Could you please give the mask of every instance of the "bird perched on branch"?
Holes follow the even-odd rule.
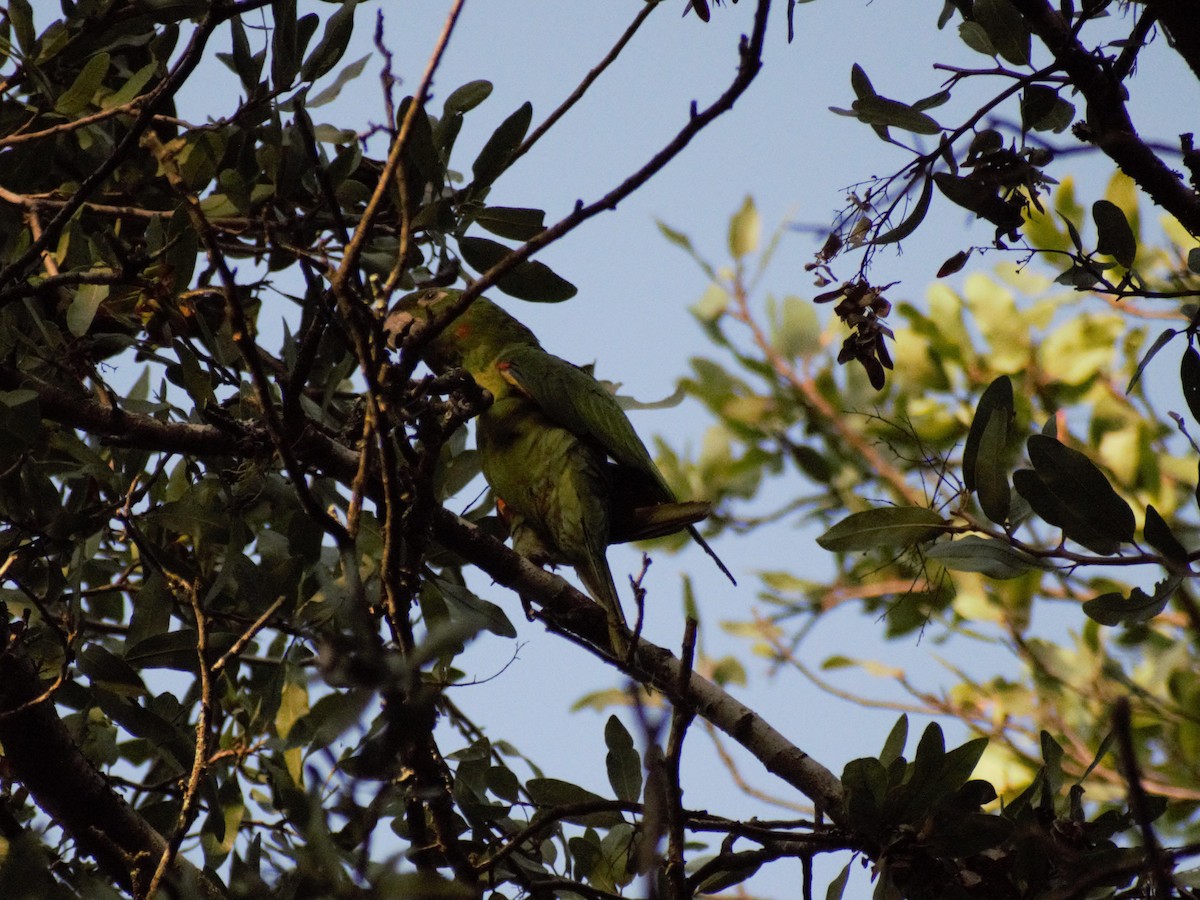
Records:
[[[541,565],[572,565],[591,596],[607,611],[613,650],[623,654],[627,648],[626,623],[606,554],[608,544],[655,537],[686,529],[729,578],[733,577],[694,526],[712,510],[707,501],[678,502],[614,395],[587,370],[546,352],[528,327],[482,296],[423,348],[423,359],[438,374],[461,367],[495,398],[477,420],[477,443],[483,472],[512,535],[514,549]],[[460,295],[459,291],[432,288],[401,299],[384,328],[397,340],[415,336],[432,319],[443,317]]]

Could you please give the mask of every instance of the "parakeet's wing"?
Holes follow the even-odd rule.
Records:
[[[547,417],[569,431],[592,440],[617,462],[645,476],[656,496],[649,498],[654,502],[673,502],[675,498],[616,398],[588,372],[539,348],[523,346],[506,347],[497,362],[505,378],[535,402]]]

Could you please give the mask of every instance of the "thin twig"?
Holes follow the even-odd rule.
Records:
[[[188,594],[196,626],[196,648],[200,686],[199,708],[196,726],[196,746],[192,765],[174,831],[160,859],[145,896],[147,900],[152,900],[171,866],[199,810],[199,789],[209,767],[209,742],[213,711],[212,679],[207,658],[208,644],[207,619],[196,583],[182,585]]]
[[[737,73],[730,85],[712,104],[700,111],[693,102],[688,122],[642,166],[606,194],[588,205],[579,200],[574,211],[536,235],[504,257],[469,285],[441,317],[429,321],[414,339],[400,363],[399,373],[402,378],[410,378],[418,362],[421,349],[433,340],[479,296],[505,275],[539,251],[558,240],[601,212],[616,209],[619,203],[646,183],[680,153],[710,123],[729,110],[755,79],[762,65],[762,54],[771,0],[758,0],[750,38],[743,37],[739,47],[739,65]]]
[[[536,127],[512,153],[505,166],[506,169],[522,156],[562,118],[585,94],[590,87],[617,58],[651,13],[658,7],[659,3],[645,3],[632,22],[605,56],[595,67],[591,69],[571,94]]]

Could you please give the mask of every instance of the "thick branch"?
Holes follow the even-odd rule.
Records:
[[[1114,161],[1121,171],[1133,179],[1152,200],[1177,218],[1190,233],[1200,236],[1200,197],[1182,179],[1179,174],[1170,169],[1140,137],[1130,118],[1124,97],[1123,84],[1112,71],[1109,61],[1090,52],[1078,39],[1066,20],[1044,0],[1012,0],[1015,6],[1086,100],[1086,138]],[[1194,4],[1183,4],[1191,7],[1189,21],[1195,16]]]

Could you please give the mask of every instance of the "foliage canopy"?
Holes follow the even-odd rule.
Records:
[[[809,896],[815,855],[850,858],[826,892],[840,897],[856,859],[870,865],[878,898],[1193,896],[1200,753],[1200,610],[1192,589],[1199,453],[1182,414],[1163,415],[1146,373],[1178,350],[1183,404],[1200,420],[1196,295],[1200,289],[1200,159],[1188,133],[1173,148],[1136,132],[1126,86],[1142,53],[1177,53],[1200,78],[1200,26],[1185,0],[1050,5],[1043,0],[948,0],[934,27],[953,27],[988,67],[950,69],[942,91],[905,103],[852,67],[850,115],[912,159],[853,195],[813,264],[816,296],[759,296],[772,249],[750,199],[730,218],[728,262],[703,258],[683,231],[662,227],[712,281],[693,311],[708,345],[681,383],[714,419],[702,452],[693,460],[662,443],[659,466],[678,494],[714,501],[710,532],[753,533],[779,520],[817,524],[831,577],[781,568],[760,574],[761,615],[728,625],[782,669],[827,686],[798,650],[834,609],[850,603],[895,641],[931,635],[1005,647],[1022,670],[929,693],[897,673],[913,711],[963,722],[975,737],[951,748],[936,723],[911,742],[902,716],[877,756],[849,761],[839,776],[726,690],[747,677],[740,660],[705,656],[691,614],[677,655],[635,633],[629,653],[615,652],[603,611],[568,583],[508,549],[491,498],[455,516],[479,469],[465,426],[489,400],[462,372],[424,375],[420,351],[453,314],[417,334],[387,328],[392,303],[419,287],[461,287],[457,313],[488,289],[530,302],[570,301],[577,287],[533,256],[638,190],[754,82],[768,26],[793,28],[805,6],[754,3],[729,86],[622,183],[549,225],[542,209],[489,205],[490,190],[575,101],[535,125],[530,103],[513,110],[478,147],[459,144],[463,122],[492,92],[476,80],[431,103],[429,84],[463,4],[451,3],[445,31],[411,97],[402,97],[382,37],[375,58],[343,59],[365,8],[350,0],[301,14],[294,0],[64,0],[61,18],[12,0],[0,25],[0,421],[0,532],[4,646],[0,656],[0,895],[51,897],[611,896],[639,892],[678,899],[727,890],[787,860],[800,860]],[[605,796],[567,781],[550,741],[523,750],[453,701],[466,645],[514,638],[511,595],[571,653],[600,657],[637,688],[590,702],[629,707],[604,727]],[[994,243],[1022,263],[932,288],[926,305],[889,301],[878,249],[919,240],[937,194],[994,227]],[[806,804],[801,819],[739,818],[683,805],[682,746],[698,722],[740,745],[778,779],[776,802]],[[219,62],[237,76],[242,94],[230,115],[198,124],[174,104],[182,86]],[[370,67],[384,69],[380,125],[324,123],[317,112]],[[1114,171],[1106,196],[1080,202],[1055,153],[1076,146],[1104,155]],[[1004,85],[985,103],[953,116],[958,88],[988,78]],[[1067,607],[1074,636],[1050,641],[1033,623],[1049,606]],[[750,516],[748,501],[774,495],[784,473],[809,489]],[[598,78],[657,4],[642,4],[618,45],[572,96]],[[1161,238],[1147,239],[1146,197],[1165,211]],[[685,5],[715,29],[728,12],[690,0]],[[942,267],[951,276],[980,249],[962,247]],[[830,656],[827,670],[867,664]],[[826,326],[813,303],[834,303]]]

